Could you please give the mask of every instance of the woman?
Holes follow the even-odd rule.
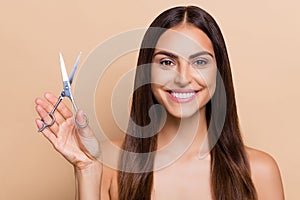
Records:
[[[210,15],[198,7],[189,6],[171,8],[161,14],[153,21],[144,37],[139,54],[135,80],[135,88],[130,114],[132,121],[128,127],[128,133],[119,146],[125,151],[120,151],[119,166],[118,170],[105,166],[92,157],[83,146],[84,140],[93,138],[92,131],[88,128],[77,130],[74,124],[72,114],[65,105],[61,105],[56,117],[58,122],[50,128],[44,130],[43,134],[66,159],[74,165],[76,174],[77,190],[77,198],[82,199],[193,199],[240,200],[249,199],[253,200],[260,199],[283,200],[284,196],[280,175],[276,162],[267,154],[245,146],[241,138],[238,121],[231,71],[225,43],[219,27]],[[46,93],[46,101],[38,98],[36,102],[36,109],[41,118],[45,119],[57,99],[52,94]],[[149,109],[158,103],[165,109],[165,113],[156,109],[149,115]],[[176,158],[166,165],[160,165],[166,158]],[[174,141],[175,143],[169,151],[161,151]],[[76,114],[79,120],[84,118],[81,111]],[[37,127],[41,127],[41,120],[36,120]],[[190,145],[184,146],[186,140],[191,141]]]

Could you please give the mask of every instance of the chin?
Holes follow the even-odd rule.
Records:
[[[172,110],[169,112],[167,113],[170,115],[175,118],[180,119],[187,119],[192,117],[196,115],[197,114],[199,114],[199,112],[201,109],[200,110],[198,109],[194,110]]]

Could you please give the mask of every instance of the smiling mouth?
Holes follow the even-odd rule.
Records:
[[[173,92],[173,91],[170,93],[173,97],[181,99],[185,99],[190,98],[196,94],[195,92],[189,92],[185,93]]]
[[[167,91],[170,97],[173,101],[181,103],[186,102],[188,102],[192,100],[200,90],[185,90],[187,91],[183,90],[169,90]]]

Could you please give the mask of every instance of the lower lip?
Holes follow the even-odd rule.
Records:
[[[169,92],[167,92],[167,93],[171,100],[172,100],[178,103],[187,103],[193,100],[199,92],[198,90],[194,95],[188,98],[177,98],[174,96]]]

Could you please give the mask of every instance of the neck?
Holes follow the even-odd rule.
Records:
[[[205,139],[207,134],[207,125],[205,112],[205,108],[202,108],[192,116],[187,118],[177,118],[168,114],[165,122],[158,136],[158,144],[157,149],[160,150],[166,149],[165,153],[174,155],[176,157],[184,155],[189,156],[193,156],[199,157],[199,153],[201,145],[205,145],[206,141]]]

